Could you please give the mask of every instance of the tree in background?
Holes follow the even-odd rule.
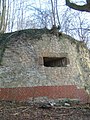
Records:
[[[57,27],[59,24],[60,28],[60,31],[73,37],[82,41],[84,41],[87,43],[89,43],[90,33],[90,28],[89,19],[88,21],[87,17],[82,17],[85,16],[85,15],[90,13],[86,12],[88,13],[77,11],[73,11],[75,10],[71,9],[65,5],[65,3],[61,3],[66,1],[66,5],[67,4],[69,3],[71,4],[75,4],[70,2],[70,0],[62,0],[62,2],[59,0],[44,0],[46,1],[40,0],[35,0],[31,1],[27,0],[1,0],[0,3],[0,32],[11,32],[24,29],[29,29],[46,28],[50,29],[54,26],[53,25]],[[89,5],[89,1],[84,5],[88,5],[87,4]]]
[[[52,25],[57,26],[56,24],[58,24],[60,27],[60,23],[58,11],[57,5],[58,6],[57,0],[53,0],[55,1],[51,0],[51,6],[52,10],[51,8],[52,16]]]
[[[83,41],[88,45],[90,37],[90,25],[87,18],[83,17],[83,13],[81,12],[77,12],[73,11],[69,8],[67,8],[64,13],[63,15],[62,13],[61,22],[60,20],[61,24],[61,31],[65,33],[66,34],[67,34],[75,38],[76,39],[81,40],[79,41]]]
[[[2,32],[2,33],[6,31],[8,19],[9,7],[9,0],[0,0],[0,32]],[[6,8],[6,6],[7,6],[7,7]]]

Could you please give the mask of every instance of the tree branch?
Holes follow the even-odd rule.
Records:
[[[76,10],[83,11],[90,12],[90,3],[88,3],[84,5],[78,5],[74,3],[71,3],[70,0],[66,0],[66,5],[71,8]]]

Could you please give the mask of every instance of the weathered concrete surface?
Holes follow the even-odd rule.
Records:
[[[56,86],[71,85],[75,85],[80,88],[83,88],[89,92],[90,92],[90,55],[89,51],[85,45],[81,42],[79,42],[70,37],[66,35],[62,35],[59,37],[54,36],[56,35],[48,34],[41,34],[39,38],[37,37],[34,38],[30,35],[27,36],[25,33],[23,33],[19,35],[14,37],[10,37],[10,41],[9,41],[5,50],[2,62],[2,64],[0,67],[0,88],[7,88],[24,87],[43,86]],[[65,57],[69,59],[69,62],[67,66],[63,67],[45,67],[43,61],[43,57]],[[37,33],[35,32],[34,34],[36,35]]]

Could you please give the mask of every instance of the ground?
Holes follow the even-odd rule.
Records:
[[[76,106],[71,106],[73,107],[69,106],[70,107],[62,106],[56,106],[49,108],[42,108],[35,105],[33,105],[25,103],[21,103],[11,102],[1,101],[0,104],[0,120],[90,120],[90,107],[89,105],[85,105],[81,106],[82,105]]]

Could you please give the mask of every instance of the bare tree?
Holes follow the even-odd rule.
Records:
[[[53,21],[52,25],[53,24],[55,26],[57,26],[57,23],[60,27],[61,26],[60,23],[58,11],[57,5],[58,6],[57,0],[53,0],[55,1],[51,0],[51,4],[52,10],[51,9]]]
[[[64,6],[63,6],[64,8],[63,9],[61,8],[59,0],[57,0],[43,1],[39,0],[39,4],[37,5],[35,1],[31,1],[29,4],[28,0],[7,0],[5,1],[9,1],[8,8],[7,6],[5,7],[9,9],[4,10],[6,11],[6,13],[4,17],[5,18],[4,20],[9,22],[4,22],[4,21],[2,22],[6,24],[4,25],[3,23],[4,28],[4,32],[8,24],[9,32],[11,32],[15,30],[19,30],[33,28],[49,28],[49,29],[53,28],[53,24],[56,28],[56,31],[59,24],[60,28],[60,31],[70,35],[75,38],[85,42],[88,43],[90,36],[90,26],[86,19],[82,19],[81,12],[76,11],[76,12],[71,9]],[[71,3],[70,1],[71,0],[66,0],[66,3],[68,3],[68,1],[72,4],[76,4],[75,3]],[[1,14],[0,16],[0,23],[2,23],[1,20]],[[0,14],[1,12],[2,14],[2,7],[0,10]],[[88,1],[87,2],[88,5],[90,0]],[[7,15],[8,17],[5,16]],[[4,0],[0,0],[2,1]],[[83,12],[82,14],[84,14]],[[2,5],[2,2],[1,3]],[[0,6],[1,7],[1,5]]]
[[[0,3],[0,32],[5,32],[7,24],[7,16],[5,15],[9,15],[8,14],[6,10],[6,0],[1,0]]]

